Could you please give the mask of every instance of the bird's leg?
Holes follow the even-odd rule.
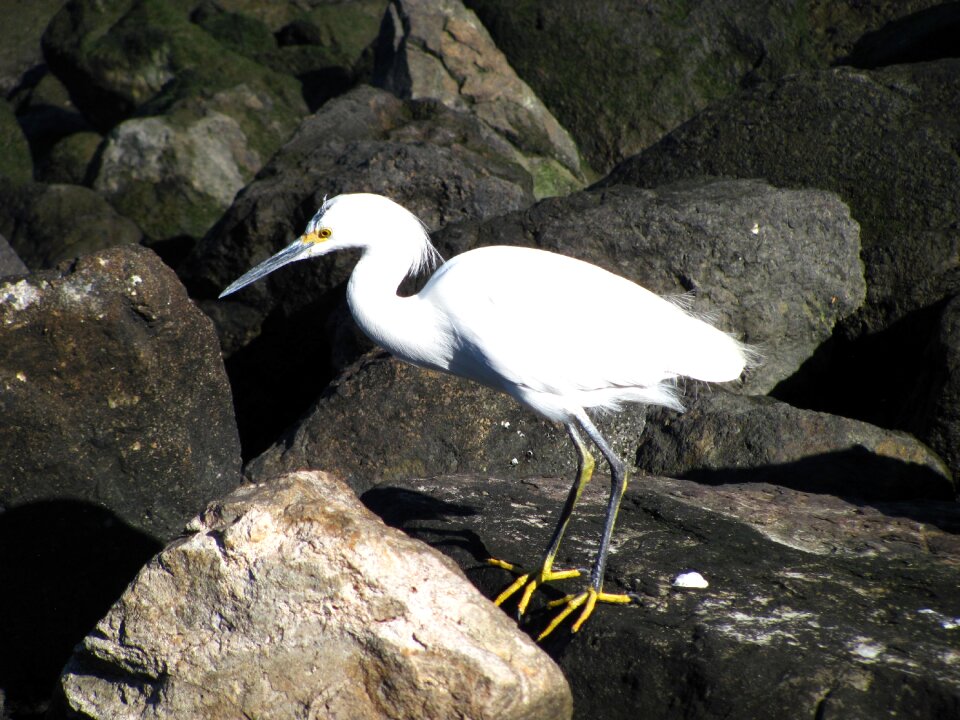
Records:
[[[547,636],[565,619],[576,610],[584,607],[570,630],[576,633],[592,613],[597,602],[624,604],[632,603],[632,598],[626,594],[612,594],[602,592],[603,578],[612,534],[622,497],[627,485],[627,476],[625,466],[584,412],[577,419],[589,437],[602,452],[611,470],[611,488],[600,546],[591,572],[590,585],[586,591],[575,595],[569,595],[561,599],[550,603],[552,607],[565,606],[563,610],[556,616],[538,638],[540,640]]]
[[[523,586],[524,591],[518,604],[518,614],[523,615],[536,588],[548,582],[580,576],[580,570],[553,571],[553,564],[564,534],[575,506],[581,495],[583,489],[591,478],[595,464],[594,459],[573,424],[567,424],[567,430],[576,448],[578,456],[578,474],[571,487],[561,513],[559,520],[538,571],[523,573],[495,599],[495,604],[500,605],[515,593]],[[512,571],[516,570],[515,565],[496,559],[489,559],[490,564]]]

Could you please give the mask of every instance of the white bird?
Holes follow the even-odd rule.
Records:
[[[288,263],[352,247],[363,251],[348,282],[347,300],[356,323],[374,342],[408,363],[465,377],[504,392],[545,417],[564,424],[578,453],[578,472],[539,569],[524,573],[495,600],[498,605],[524,587],[517,611],[522,615],[535,589],[545,583],[579,576],[579,570],[554,570],[553,563],[573,508],[593,471],[594,459],[580,435],[581,429],[600,451],[610,466],[612,484],[604,527],[587,588],[551,604],[565,606],[539,637],[546,636],[573,611],[583,608],[572,629],[575,633],[594,610],[596,602],[629,603],[629,595],[604,593],[602,587],[606,560],[618,507],[627,482],[624,465],[587,415],[587,408],[615,410],[628,401],[682,409],[676,378],[685,377],[718,383],[739,378],[751,353],[748,347],[678,306],[628,280],[586,262],[542,250],[502,246],[486,247],[466,252],[441,265],[418,294],[403,298],[396,293],[404,278],[442,262],[419,218],[388,198],[372,194],[344,194],[324,202],[300,238],[229,285],[219,297],[232,293]],[[518,572],[512,564],[492,559],[494,565]],[[589,336],[604,339],[599,348],[585,338]]]

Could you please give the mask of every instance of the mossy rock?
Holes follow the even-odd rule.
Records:
[[[90,131],[71,134],[55,144],[44,159],[38,164],[37,179],[49,183],[62,183],[80,185],[88,185],[91,181],[91,172],[93,163],[103,139],[98,133]]]
[[[29,146],[10,104],[5,100],[0,99],[0,148],[4,148],[0,155],[0,176],[4,176],[15,183],[22,183],[31,180],[33,176],[33,166]]]

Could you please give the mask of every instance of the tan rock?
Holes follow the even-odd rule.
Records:
[[[235,491],[189,523],[190,536],[172,543],[146,566],[117,603],[78,648],[61,680],[69,706],[94,718],[214,718],[257,717],[286,718],[568,718],[572,712],[570,691],[558,667],[470,584],[448,558],[384,524],[363,507],[342,481],[326,473],[301,471]]]

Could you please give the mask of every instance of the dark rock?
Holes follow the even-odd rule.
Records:
[[[928,306],[960,288],[960,271],[957,260],[956,187],[960,186],[960,160],[953,149],[960,140],[960,123],[954,110],[960,106],[960,59],[866,71],[841,68],[792,77],[759,86],[714,105],[645,152],[620,164],[601,185],[628,183],[648,188],[699,174],[765,178],[776,186],[817,187],[837,192],[849,206],[853,216],[860,224],[867,283],[867,300],[856,327],[864,332],[878,332],[909,312]]]
[[[74,134],[90,132],[91,127],[74,105],[66,88],[55,75],[46,70],[46,66],[41,66],[31,76],[11,97],[11,101],[15,104],[18,120],[30,145],[31,151],[37,165],[43,165],[52,149],[61,139]]]
[[[63,261],[110,247],[137,244],[142,240],[142,234],[133,222],[120,215],[100,195],[83,186],[31,183],[16,188],[0,182],[0,229],[26,265],[34,270],[50,268]]]
[[[28,143],[22,131],[10,104],[4,100],[0,98],[0,149],[0,176],[11,182],[18,184],[24,183],[33,179],[33,164]]]
[[[134,582],[78,648],[62,675],[63,694],[72,711],[91,718],[144,717],[162,718],[257,717],[383,719],[417,718],[443,720],[454,717],[532,720],[564,720],[572,715],[570,692],[558,667],[504,615],[482,597],[448,558],[382,523],[336,478],[321,472],[299,472],[257,486],[239,488],[189,523],[190,535],[171,544],[143,569]]]
[[[64,4],[64,0],[5,0],[0,6],[0,97],[9,97],[24,81],[25,77],[42,65],[43,58],[40,46],[40,38],[51,18]]]
[[[434,238],[446,257],[486,244],[529,245],[584,259],[626,277],[661,295],[677,295],[693,291],[692,310],[715,320],[718,326],[759,347],[764,362],[747,376],[746,389],[764,393],[795,372],[832,333],[834,325],[860,307],[864,292],[857,228],[846,207],[833,194],[810,190],[800,192],[775,189],[763,182],[701,179],[646,191],[620,186],[544,201],[527,210],[480,223],[465,223],[445,228]],[[629,319],[624,319],[623,332],[629,332]]]
[[[336,379],[303,420],[280,441],[247,465],[246,474],[257,481],[301,467],[328,467],[347,478],[359,492],[377,483],[452,473],[486,473],[508,479],[547,475],[573,476],[576,457],[564,429],[532,414],[506,395],[458,378],[419,369],[383,355],[366,357]],[[768,483],[810,492],[824,492],[855,500],[952,499],[956,492],[950,474],[935,454],[913,438],[861,422],[797,409],[771,399],[740,397],[714,389],[690,388],[686,400],[690,409],[684,414],[632,406],[615,415],[597,417],[598,426],[626,462],[653,473],[670,473],[711,484]]]
[[[467,10],[459,0],[392,0],[378,39],[374,83],[403,98],[435,99],[454,109],[470,111],[516,147],[518,160],[532,173],[536,198],[563,195],[585,185],[586,173],[574,142],[529,87],[515,73],[472,11]]]
[[[236,485],[239,474],[239,449],[229,392],[211,323],[192,305],[173,273],[149,250],[129,245],[88,256],[58,272],[35,273],[18,281],[8,280],[0,290],[0,367],[4,422],[0,432],[0,453],[7,469],[0,483],[0,503],[10,508],[46,500],[82,499],[110,509],[126,523],[161,540],[177,534],[186,518],[210,498]]]
[[[910,0],[906,2],[808,3],[799,6],[790,0],[740,2],[734,5],[718,0],[679,5],[669,0],[586,3],[575,0],[466,0],[466,5],[475,10],[513,66],[570,132],[593,166],[600,171],[656,142],[659,138],[712,103],[736,93],[743,86],[808,69],[827,66],[849,53],[855,41],[864,33],[902,14],[936,5],[939,0]]]
[[[707,487],[688,481],[642,476],[630,485],[619,515],[604,589],[637,593],[640,602],[630,606],[601,606],[575,636],[563,625],[541,644],[561,665],[573,689],[575,718],[780,717],[855,718],[908,717],[929,718],[955,717],[960,710],[960,677],[955,660],[960,599],[957,595],[960,517],[956,503],[853,504],[831,497],[753,483]],[[490,598],[511,581],[510,574],[485,564],[490,556],[531,564],[538,562],[571,479],[532,478],[516,483],[474,474],[389,482],[366,493],[362,500],[384,518],[453,557]],[[595,551],[606,501],[607,484],[599,474],[585,490],[556,567],[583,567]],[[543,592],[522,626],[538,633],[557,610],[544,610],[542,602],[581,587],[571,579]],[[677,590],[670,585],[680,571],[698,570],[710,582],[706,590]]]
[[[857,500],[910,500],[920,498],[954,500],[957,491],[949,470],[935,454],[912,437],[850,419],[794,408],[771,398],[745,397],[722,392],[706,393],[689,402],[687,412],[680,414],[655,407],[648,412],[647,431],[641,436],[636,464],[653,474],[687,478],[710,485],[751,482],[767,482],[808,492],[820,492]]]
[[[18,276],[29,274],[29,270],[6,240],[7,239],[0,234],[0,277]]]
[[[194,297],[212,298],[254,264],[295,239],[326,197],[346,192],[375,192],[386,194],[412,210],[431,228],[469,218],[487,218],[527,206],[533,200],[531,176],[514,159],[511,147],[480,121],[431,101],[402,101],[383,91],[364,86],[330,102],[308,120],[237,199],[228,212],[179,270]],[[238,400],[238,415],[245,448],[259,451],[304,410],[339,367],[359,356],[370,344],[328,323],[327,317],[342,299],[341,288],[355,261],[348,253],[320,263],[300,264],[223,302],[202,303],[204,308],[216,321]]]
[[[936,370],[921,349],[937,341],[942,301],[960,291],[956,187],[960,187],[960,162],[954,149],[960,141],[960,123],[955,108],[960,107],[960,59],[866,71],[842,68],[766,84],[715,105],[647,151],[621,164],[604,183],[628,183],[652,187],[679,178],[704,172],[747,177],[763,176],[782,186],[830,188],[842,196],[860,225],[867,284],[867,302],[858,313],[842,322],[836,334],[790,381],[775,389],[776,396],[792,404],[856,418],[882,426],[906,430],[933,442],[927,431],[937,421],[917,413],[918,398],[926,398],[928,381]]]
[[[36,168],[36,178],[44,183],[59,184],[92,185],[95,161],[103,139],[99,134],[91,131],[73,133],[63,138],[54,144]]]
[[[897,18],[877,30],[867,33],[856,42],[849,56],[843,59],[842,63],[862,68],[873,68],[888,65],[930,61],[951,57],[960,57],[960,5],[948,2]]]

